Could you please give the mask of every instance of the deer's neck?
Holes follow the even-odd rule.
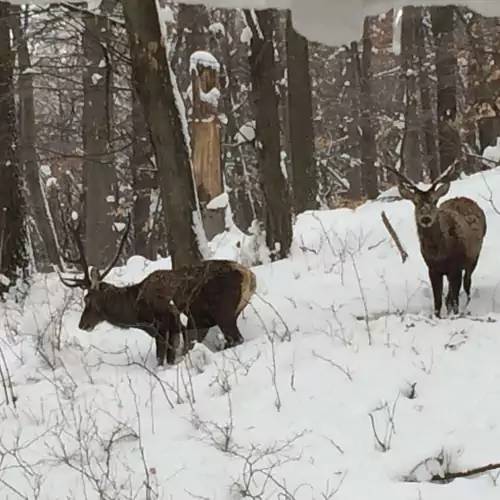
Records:
[[[447,253],[448,238],[446,238],[446,222],[440,213],[432,226],[424,227],[417,224],[417,230],[421,248],[422,255],[426,261],[440,261],[446,258],[448,251]]]
[[[112,285],[108,285],[110,288],[106,295],[106,303],[104,304],[103,311],[106,317],[106,321],[118,327],[127,328],[135,327],[139,320],[136,306],[136,302],[139,288],[135,285],[124,287],[117,287]]]

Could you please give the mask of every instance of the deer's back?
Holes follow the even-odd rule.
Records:
[[[223,298],[227,284],[228,275],[234,283],[234,289],[238,290],[245,276],[244,272],[250,272],[235,262],[221,260],[215,261],[207,261],[188,267],[172,270],[157,270],[150,274],[141,284],[140,299],[146,301],[156,309],[164,309],[170,306],[170,301],[174,302],[176,308],[183,310],[190,304],[200,300],[204,302],[206,296],[211,303],[219,297]]]
[[[464,250],[467,257],[473,259],[477,258],[480,252],[487,227],[486,218],[484,212],[475,201],[466,197],[454,197],[442,203],[439,208],[441,211],[445,212],[448,217],[453,220],[453,224],[456,235],[461,244],[464,246]]]

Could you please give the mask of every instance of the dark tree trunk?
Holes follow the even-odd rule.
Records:
[[[191,163],[184,133],[184,127],[177,104],[173,85],[176,85],[168,64],[159,24],[155,0],[123,0],[123,6],[128,34],[135,77],[134,84],[143,107],[144,113],[155,155],[163,203],[168,245],[173,267],[193,264],[200,260],[201,256],[194,228],[194,217],[198,216],[200,223],[196,229],[203,232],[194,186],[194,180]]]
[[[29,70],[31,66],[31,60],[21,20],[21,8],[12,6],[14,10],[13,23],[14,39],[17,46],[19,73],[18,85],[19,89],[19,130],[20,156],[24,169],[24,174],[29,194],[29,206],[39,232],[45,252],[46,262],[53,264],[61,269],[61,264],[58,245],[54,226],[51,222],[51,218],[48,201],[42,188],[36,149],[36,133],[33,86],[33,75]],[[29,16],[28,11],[24,15]]]
[[[255,10],[255,15],[259,26],[255,26],[254,19],[249,11],[245,11],[247,22],[251,28],[253,34],[251,42],[250,61],[252,90],[252,97],[256,119],[256,140],[257,144],[259,169],[265,202],[265,212],[266,242],[271,253],[273,259],[288,257],[292,239],[292,231],[290,197],[288,187],[280,163],[280,127],[278,109],[278,97],[275,90],[275,65],[273,41],[273,33],[276,29],[275,16],[275,9]],[[259,27],[263,37],[259,37]]]
[[[150,217],[151,191],[157,185],[156,175],[149,161],[150,152],[150,144],[142,108],[136,96],[134,94],[132,105],[133,139],[131,165],[134,195],[135,195],[133,208],[134,232],[134,253],[149,259],[154,259],[154,251]]]
[[[318,209],[317,196],[317,174],[314,153],[314,133],[311,85],[309,67],[309,58],[308,41],[293,29],[290,10],[288,10],[286,36],[287,44],[288,84],[288,108],[290,132],[290,145],[292,166],[293,198],[295,213],[300,213],[304,211]]]
[[[440,170],[442,172],[460,155],[460,138],[457,128],[456,120],[457,112],[456,87],[456,77],[457,63],[454,42],[454,7],[450,5],[443,7],[431,7],[432,27],[436,44],[436,70],[438,94],[437,99],[438,134]]]
[[[0,293],[5,292],[8,286],[8,282],[12,283],[18,278],[23,278],[28,266],[28,261],[26,249],[27,241],[24,225],[24,203],[16,134],[16,115],[13,88],[13,62],[10,32],[10,21],[11,5],[6,2],[0,2],[0,279]]]
[[[104,45],[108,31],[107,20],[102,16],[84,13],[85,30],[83,34],[83,49],[87,66],[83,75],[84,95],[83,117],[84,173],[86,252],[89,265],[100,267],[106,266],[112,259],[115,253],[116,238],[113,229],[116,205],[116,173],[110,153],[111,129],[111,97],[109,93],[112,72],[110,67],[109,54]]]
[[[422,178],[422,162],[420,144],[420,126],[417,109],[416,60],[416,36],[417,24],[420,20],[417,7],[409,6],[403,8],[402,29],[402,51],[401,58],[402,76],[405,89],[406,104],[405,105],[405,124],[403,141],[402,146],[402,167],[404,164],[404,172],[412,181],[419,182]]]
[[[362,41],[363,47],[361,60],[357,50],[356,53],[360,86],[360,102],[361,106],[360,117],[361,139],[361,152],[362,158],[361,177],[364,194],[370,199],[374,199],[379,195],[378,184],[378,177],[375,165],[377,152],[372,121],[372,114],[373,108],[371,84],[371,69],[372,47],[369,19],[365,17]]]
[[[350,161],[350,169],[348,173],[348,179],[349,183],[348,196],[351,200],[359,200],[362,194],[360,162],[359,145],[361,141],[360,126],[359,77],[357,63],[359,58],[358,53],[358,43],[353,41],[347,51],[348,55],[346,62],[346,72],[348,85],[346,91],[347,98],[350,114],[348,122],[346,126],[347,130],[347,148]]]
[[[437,144],[436,139],[437,134],[431,96],[431,91],[425,45],[425,29],[423,23],[423,8],[418,8],[416,16],[416,39],[415,43],[418,59],[418,81],[420,93],[422,116],[422,127],[424,139],[424,161],[427,166],[429,174],[432,180],[438,177],[439,173],[439,161]]]

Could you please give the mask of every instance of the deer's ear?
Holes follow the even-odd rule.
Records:
[[[89,275],[90,277],[91,285],[91,289],[96,290],[100,289],[99,288],[100,282],[100,277],[98,269],[95,267],[91,267]]]
[[[415,193],[404,184],[399,184],[398,187],[399,192],[401,197],[408,200],[413,201],[415,197]]]
[[[434,195],[434,196],[436,200],[447,194],[450,188],[450,184],[451,183],[447,182],[442,184],[435,190]]]

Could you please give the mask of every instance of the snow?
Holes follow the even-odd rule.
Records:
[[[200,91],[200,98],[201,100],[210,104],[215,107],[217,107],[220,99],[221,95],[220,91],[215,87],[210,90],[210,91],[206,93],[202,91]]]
[[[209,210],[215,210],[225,208],[228,206],[229,201],[229,197],[227,192],[224,192],[214,198],[207,204],[206,208]]]
[[[492,162],[497,163],[495,164],[500,164],[500,137],[498,137],[497,142],[495,146],[487,146],[484,151],[482,156],[484,157],[483,163],[488,167],[492,166]]]
[[[236,145],[238,145],[250,142],[254,140],[256,136],[256,124],[255,120],[251,120],[242,125],[239,129],[234,138]]]
[[[432,297],[426,267],[420,255],[411,202],[377,200],[352,210],[312,211],[297,216],[290,259],[252,267],[257,277],[257,292],[237,322],[246,342],[234,349],[215,353],[207,348],[218,340],[218,329],[212,329],[205,344],[197,344],[188,358],[172,367],[157,369],[152,338],[138,330],[120,330],[104,323],[88,334],[77,327],[82,307],[82,292],[62,287],[55,274],[37,275],[23,307],[11,300],[3,304],[0,316],[0,359],[3,376],[11,378],[16,407],[3,401],[10,387],[1,392],[0,416],[2,420],[0,498],[37,498],[41,500],[161,498],[188,499],[282,498],[305,500],[324,498],[386,500],[492,500],[498,498],[500,485],[495,472],[442,485],[427,482],[431,474],[467,469],[499,461],[500,366],[498,362],[500,305],[498,266],[500,216],[488,199],[500,208],[500,168],[454,182],[447,197],[465,194],[478,201],[488,216],[488,230],[473,281],[473,296],[469,305],[470,317],[432,319]],[[265,255],[262,230],[255,223],[249,236],[233,227],[216,237],[208,244],[215,258],[232,258],[244,263]],[[136,283],[155,269],[171,267],[169,259],[152,262],[134,255],[124,267],[113,269],[107,279],[116,284]],[[410,256],[403,264],[379,217],[384,209]]]
[[[207,68],[210,68],[218,72],[220,71],[220,65],[216,58],[210,53],[206,51],[199,50],[192,53],[190,57],[190,73],[193,71],[197,71],[197,67],[200,66]]]

